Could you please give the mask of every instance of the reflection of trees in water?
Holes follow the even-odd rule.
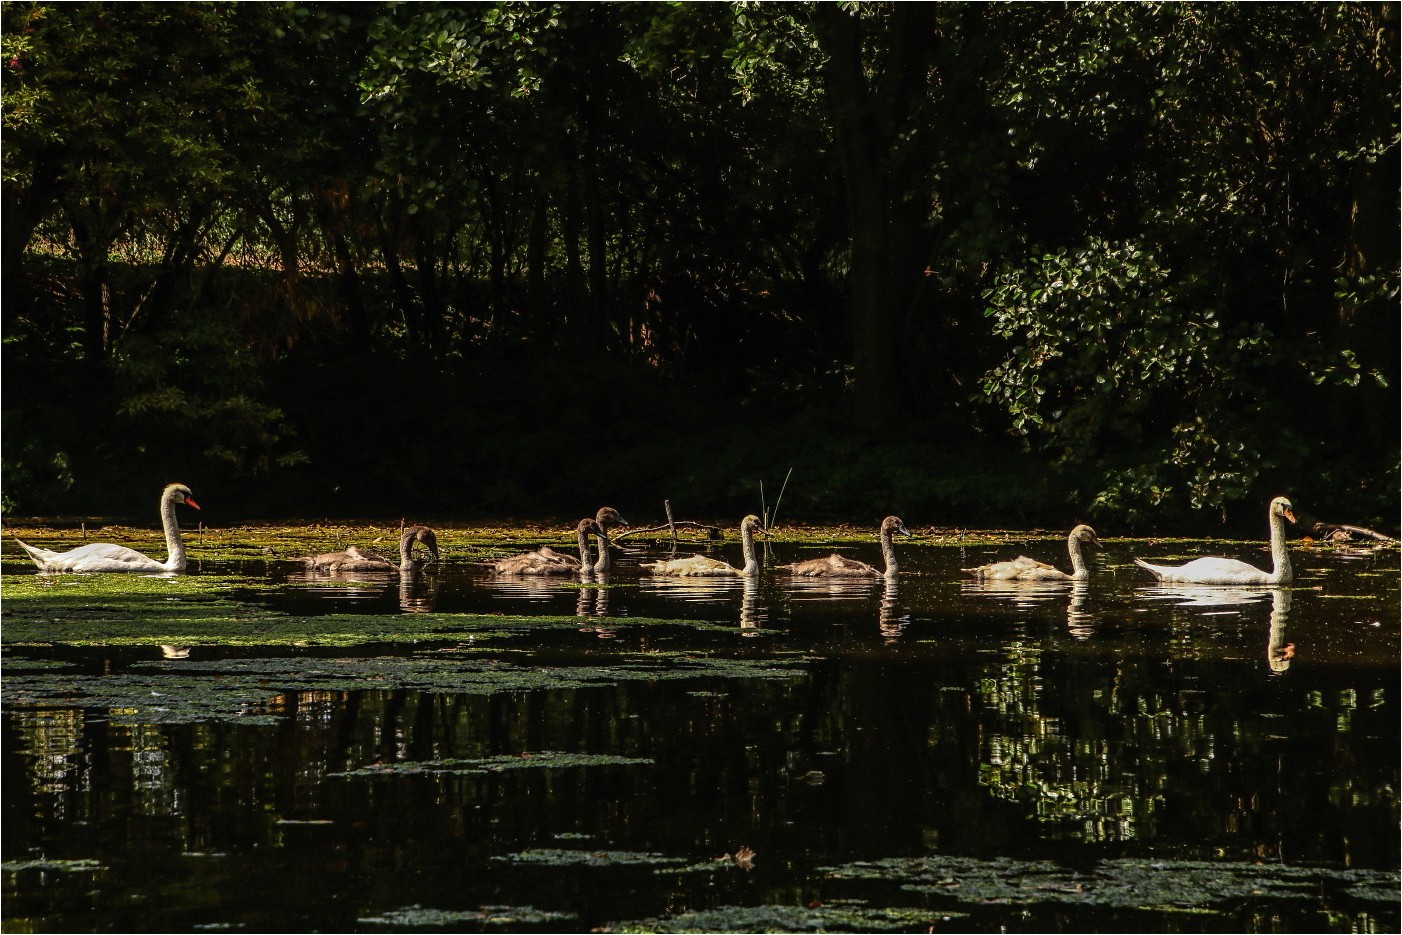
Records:
[[[167,779],[173,770],[174,764],[170,748],[170,739],[166,730],[157,725],[135,723],[114,725],[112,748],[118,750],[126,749],[130,751],[130,770],[135,810],[141,814],[151,816],[174,816],[183,813],[184,799]]]
[[[121,814],[178,818],[152,833],[193,849],[236,846],[266,834],[270,805],[289,819],[352,810],[378,848],[409,850],[418,838],[480,841],[481,849],[531,836],[566,815],[571,829],[609,829],[620,841],[666,821],[682,836],[705,827],[759,829],[797,845],[881,854],[918,847],[1000,846],[1027,838],[1029,820],[1046,840],[1181,842],[1184,829],[1268,849],[1289,835],[1329,860],[1348,849],[1346,829],[1395,817],[1394,767],[1368,752],[1396,701],[1380,677],[1347,675],[1263,713],[1242,700],[1244,658],[1265,683],[1263,643],[1278,648],[1289,598],[1272,599],[1269,629],[1261,602],[1248,606],[1250,640],[1237,659],[1168,659],[1131,652],[1095,652],[1055,627],[1051,638],[1027,636],[901,668],[890,651],[810,662],[801,679],[610,683],[603,674],[597,687],[556,687],[476,695],[377,687],[372,677],[348,691],[289,691],[259,708],[283,719],[276,728],[211,723],[125,727],[61,710],[9,709],[10,743],[28,777],[26,811],[42,822]],[[382,762],[492,756],[548,750],[655,756],[656,769],[516,771],[509,777],[464,775],[374,786],[326,775]],[[199,661],[168,662],[164,671],[179,679]],[[748,619],[751,590],[741,581],[741,627]],[[590,614],[607,589],[586,588]],[[716,840],[722,850],[746,842]]]
[[[18,749],[25,755],[29,782],[37,799],[36,807],[40,814],[69,821],[87,812],[80,809],[76,815],[72,807],[74,793],[87,783],[84,761],[84,717],[82,712],[69,709],[42,709],[11,714]],[[13,775],[8,781],[17,781]]]
[[[1065,718],[1044,713],[1043,649],[1022,641],[1007,645],[1003,660],[979,682],[979,695],[991,723],[986,723],[978,770],[979,783],[995,798],[1019,803],[1035,821],[1058,825],[1060,834],[1089,842],[1139,839],[1155,836],[1154,816],[1162,806],[1165,777],[1161,769],[1146,769],[1141,755],[1154,747],[1111,742],[1100,732],[1086,736],[1073,729],[1086,724],[1083,711],[1070,726]],[[1163,726],[1159,719],[1172,713],[1156,707],[1130,712],[1123,711],[1118,691],[1097,692],[1092,701],[1106,720],[1128,720],[1131,733],[1158,733]]]
[[[995,798],[1019,803],[1034,820],[1058,826],[1060,834],[1089,842],[1155,838],[1174,773],[1186,769],[1224,777],[1205,785],[1209,788],[1244,780],[1273,746],[1273,726],[1263,717],[1222,707],[1208,693],[1214,673],[1239,680],[1241,669],[1218,665],[1203,648],[1204,625],[1221,614],[1233,629],[1259,647],[1263,640],[1269,676],[1277,677],[1288,671],[1294,647],[1286,640],[1291,597],[1289,589],[1160,588],[1152,596],[1175,603],[1167,617],[1178,660],[1209,660],[1195,665],[1192,679],[1172,679],[1176,688],[1158,688],[1176,662],[1129,657],[1114,663],[1114,671],[1097,678],[1079,667],[1073,680],[1061,670],[1062,659],[1034,641],[1006,643],[1000,660],[977,683],[985,717],[978,780]],[[1276,814],[1263,820],[1261,800],[1254,795],[1234,799],[1223,811],[1222,831],[1235,834],[1284,820]],[[1338,733],[1346,732],[1352,689],[1337,693]],[[1246,611],[1269,601],[1270,613]]]

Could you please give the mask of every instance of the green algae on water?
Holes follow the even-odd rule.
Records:
[[[686,863],[681,859],[650,852],[636,852],[620,850],[584,850],[561,848],[533,848],[513,854],[491,857],[492,862],[545,867],[584,867],[597,868],[621,866],[651,866]]]
[[[1360,901],[1380,900],[1395,906],[1400,886],[1397,871],[1342,870],[1287,865],[1128,858],[1099,861],[1091,870],[1072,870],[1049,861],[1030,861],[1007,858],[982,859],[953,856],[932,856],[859,862],[819,869],[835,880],[885,881],[930,898],[961,904],[981,905],[992,902],[1031,906],[1067,905],[1105,909],[1137,909],[1159,911],[1217,910],[1247,899],[1280,902],[1314,901],[1331,892]]]
[[[359,918],[357,924],[408,928],[462,926],[494,927],[544,925],[549,923],[564,922],[578,919],[575,913],[540,910],[530,906],[484,906],[476,911],[446,910],[432,909],[415,905],[384,912],[379,915]]]
[[[389,763],[378,763],[352,770],[327,773],[328,777],[370,777],[404,775],[443,775],[480,774],[525,769],[555,769],[584,767],[651,765],[656,762],[651,758],[541,751],[511,755],[504,755],[482,758],[457,759],[453,758],[423,761],[404,761]]]
[[[769,905],[744,907],[734,906],[685,913],[661,919],[623,922],[610,927],[615,933],[753,932],[889,932],[938,930],[940,924],[967,918],[967,914],[930,909],[894,907],[874,908],[844,903],[811,907]]]
[[[384,691],[405,689],[440,694],[486,695],[521,692],[618,686],[623,683],[718,678],[781,680],[807,677],[801,661],[747,660],[699,657],[656,657],[652,654],[634,654],[608,666],[525,666],[472,656],[386,657],[335,659],[277,658],[148,661],[134,664],[129,671],[104,675],[85,675],[64,671],[7,671],[0,692],[7,709],[80,708],[104,710],[110,718],[123,723],[179,723],[212,720],[264,725],[276,723],[290,696],[300,692]]]
[[[543,631],[573,631],[581,625],[580,617],[479,614],[333,614],[296,616],[235,599],[231,594],[248,587],[244,579],[193,577],[153,578],[125,575],[28,576],[9,577],[5,587],[6,621],[1,637],[6,646],[58,646],[89,647],[177,645],[186,646],[279,646],[350,647],[374,644],[406,644],[520,639]],[[640,628],[733,633],[735,626],[710,622],[639,617],[590,618],[588,624],[618,631]]]
[[[101,862],[91,859],[72,859],[68,860],[50,859],[32,859],[26,860],[5,861],[0,867],[4,872],[15,873],[32,870],[51,872],[91,873],[107,869]]]

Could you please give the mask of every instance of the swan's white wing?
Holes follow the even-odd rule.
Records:
[[[1270,584],[1269,573],[1238,560],[1216,557],[1200,558],[1178,567],[1155,565],[1136,559],[1136,563],[1148,570],[1162,581],[1201,584],[1249,585]]]
[[[53,571],[80,572],[146,572],[167,570],[164,564],[124,546],[103,543],[86,545],[63,553],[53,554],[46,564],[46,570]]]

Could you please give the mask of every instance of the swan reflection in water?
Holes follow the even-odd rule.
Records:
[[[1085,581],[1059,580],[984,580],[961,583],[961,594],[977,594],[1010,602],[1016,609],[1025,610],[1052,605],[1067,599],[1067,626],[1069,634],[1078,639],[1085,639],[1093,635],[1096,616],[1086,608],[1091,586]]]
[[[162,653],[162,657],[166,659],[185,659],[189,657],[191,652],[191,646],[167,644],[160,644],[160,648]]]
[[[1171,600],[1178,607],[1230,608],[1262,603],[1269,598],[1271,605],[1266,659],[1272,673],[1281,674],[1288,670],[1295,651],[1294,643],[1285,642],[1286,625],[1292,604],[1292,591],[1287,588],[1243,588],[1179,585],[1140,588],[1136,591],[1148,599]],[[1215,609],[1202,612],[1204,616],[1236,614],[1232,609]]]

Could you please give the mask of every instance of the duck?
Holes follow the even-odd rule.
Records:
[[[727,563],[699,554],[685,558],[665,560],[645,564],[641,566],[658,576],[675,577],[756,577],[759,573],[759,564],[755,554],[754,539],[755,532],[761,528],[759,516],[751,514],[744,517],[740,525],[744,561],[744,568],[737,569]]]
[[[593,518],[581,519],[576,526],[579,557],[559,552],[548,546],[543,546],[535,550],[488,563],[498,574],[519,575],[564,575],[586,572],[590,569],[587,537],[592,534],[599,540],[600,558],[591,568],[601,574],[606,572],[609,566],[608,543],[608,530],[616,526],[630,526],[614,507],[600,507]]]
[[[440,561],[435,534],[428,526],[414,525],[401,529],[399,550],[400,558],[397,565],[388,559],[373,553],[366,553],[353,546],[341,551],[296,559],[304,564],[308,571],[334,573],[361,572],[394,572],[413,573],[425,566],[428,561],[412,558],[412,550],[415,542],[421,542],[428,548],[432,562]]]
[[[159,507],[169,557],[162,563],[126,546],[106,543],[89,544],[61,553],[31,546],[16,538],[16,542],[27,552],[42,573],[177,573],[186,570],[186,553],[174,507],[181,504],[200,510],[188,486],[172,482],[163,489]]]
[[[1135,557],[1136,564],[1150,572],[1161,582],[1218,585],[1277,585],[1291,583],[1293,576],[1285,534],[1285,521],[1297,523],[1290,500],[1282,496],[1274,498],[1269,504],[1268,513],[1272,559],[1272,571],[1266,572],[1242,561],[1217,557],[1200,558],[1178,567],[1156,565]]]
[[[836,553],[827,557],[778,566],[778,570],[797,576],[814,577],[895,577],[899,571],[892,539],[893,535],[910,536],[900,517],[892,515],[882,521],[878,534],[885,566],[884,572],[864,562],[847,558]]]
[[[1045,563],[1023,556],[1014,559],[961,570],[966,574],[983,581],[1087,581],[1092,575],[1083,553],[1083,544],[1103,547],[1092,527],[1082,524],[1075,527],[1068,536],[1067,543],[1072,569],[1069,574]]]

